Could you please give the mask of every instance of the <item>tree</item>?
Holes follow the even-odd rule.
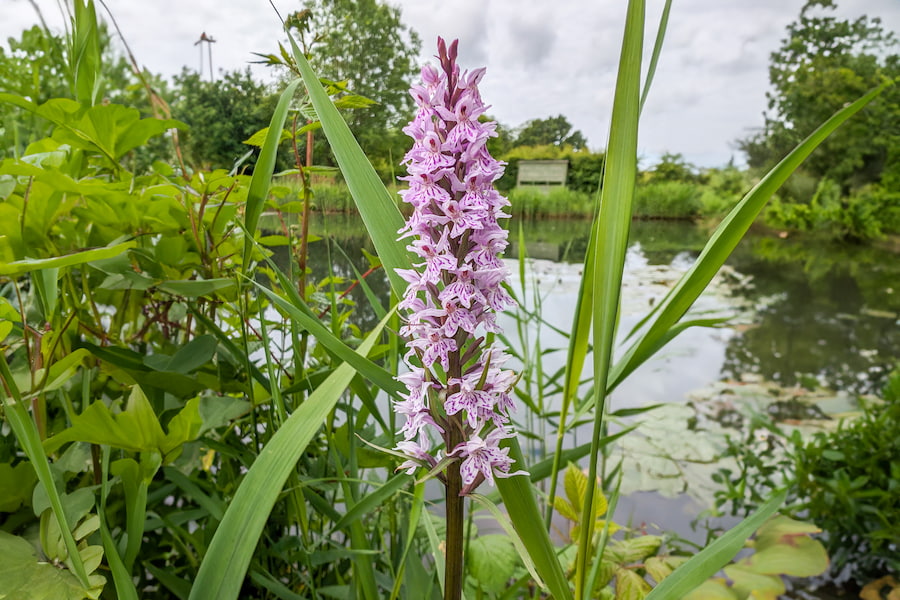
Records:
[[[172,106],[173,117],[189,125],[190,129],[183,137],[184,147],[188,160],[194,164],[214,168],[231,169],[237,160],[252,148],[242,143],[268,124],[278,99],[267,86],[253,79],[249,70],[225,73],[221,79],[213,82],[204,80],[199,73],[184,69],[181,74],[175,77],[175,96]]]
[[[401,10],[376,0],[306,0],[305,9],[291,16],[288,23],[300,38],[303,48],[320,77],[337,82],[345,82],[349,91],[375,101],[372,105],[345,112],[345,117],[364,150],[383,171],[397,165],[408,147],[407,139],[399,130],[400,126],[411,118],[413,105],[408,90],[418,71],[418,55],[421,45],[418,35],[401,21]]]
[[[514,146],[538,146],[542,145],[569,146],[576,150],[586,149],[587,141],[583,134],[578,130],[573,131],[571,123],[562,115],[558,116],[531,120],[524,124],[516,137]]]
[[[879,19],[863,16],[851,21],[838,19],[828,13],[836,8],[834,0],[808,0],[796,22],[790,24],[780,47],[770,58],[770,82],[773,89],[767,94],[768,108],[763,129],[738,143],[752,167],[768,169],[842,106],[858,98],[887,78],[900,78],[900,57],[895,52],[897,41],[893,34],[884,30]],[[884,172],[900,169],[900,89],[894,85],[828,138],[810,157],[804,167],[805,171],[817,179],[828,178],[840,184],[845,193],[867,184],[880,181]]]

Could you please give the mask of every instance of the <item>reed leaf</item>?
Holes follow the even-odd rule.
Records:
[[[630,227],[637,163],[637,144],[640,97],[640,77],[645,8],[643,0],[629,0],[613,106],[609,141],[598,215],[594,222],[592,236],[597,241],[593,279],[593,312],[594,420],[588,477],[592,483],[597,477],[597,465],[603,428],[607,382],[611,363],[619,307],[621,282]],[[593,537],[595,486],[589,486],[586,494],[581,522],[584,529],[581,535],[576,559],[575,596],[580,599],[589,597],[590,590],[585,588]]]
[[[250,562],[269,515],[287,479],[299,458],[336,404],[356,373],[351,364],[343,363],[331,374],[283,424],[264,447],[244,478],[215,533],[191,589],[190,600],[225,600],[238,598]],[[377,342],[387,321],[383,319],[373,330],[357,352],[364,357]]]
[[[285,89],[280,96],[274,112],[252,176],[247,195],[244,226],[246,235],[243,262],[245,272],[249,264],[252,246],[252,237],[256,231],[259,219],[266,201],[271,180],[274,171],[278,147],[281,139],[281,135],[293,97],[300,82],[299,78],[291,82]]]
[[[411,258],[403,243],[397,242],[397,233],[404,224],[404,220],[391,196],[357,142],[345,121],[333,103],[292,36],[288,33],[294,57],[307,89],[311,101],[359,212],[384,267],[393,290],[399,295],[405,290],[406,284],[394,270],[398,268],[409,268]]]

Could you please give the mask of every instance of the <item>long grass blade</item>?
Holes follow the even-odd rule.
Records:
[[[603,428],[607,381],[611,362],[620,298],[620,290],[630,227],[637,163],[637,146],[641,63],[645,9],[643,0],[629,0],[611,121],[610,135],[600,203],[600,210],[593,226],[596,249],[593,289],[593,312],[594,420],[588,477],[592,483],[597,477],[597,465]],[[582,517],[583,531],[580,538],[576,563],[575,587],[577,599],[588,598],[590,593],[585,587],[593,538],[595,486],[588,485]]]
[[[301,80],[294,80],[285,89],[280,96],[274,112],[251,179],[246,202],[244,227],[246,235],[243,262],[243,267],[246,272],[250,258],[252,246],[252,237],[256,231],[259,219],[263,209],[267,196],[276,161],[278,147],[291,102]]]
[[[336,404],[356,373],[351,364],[343,363],[331,374],[283,424],[264,447],[244,478],[213,537],[191,590],[190,600],[226,600],[237,599],[253,554],[269,515],[288,477],[299,458]],[[377,342],[387,321],[383,319],[373,330],[359,348],[359,354],[365,356]]]
[[[535,498],[533,485],[527,477],[521,476],[498,478],[496,484],[511,521],[534,565],[535,569],[546,585],[555,600],[569,600],[573,598],[569,583],[563,571],[547,531],[543,526],[540,513]],[[504,440],[504,445],[510,449],[509,456],[513,458],[516,465],[525,465],[517,439]]]

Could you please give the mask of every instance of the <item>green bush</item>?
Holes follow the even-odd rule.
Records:
[[[859,242],[881,238],[887,233],[900,232],[900,193],[891,191],[881,186],[866,186],[846,196],[842,195],[840,187],[832,180],[822,179],[809,203],[792,203],[774,198],[765,213],[764,220],[770,226],[801,231],[817,231],[833,239]]]
[[[798,445],[795,462],[797,490],[809,520],[813,521],[825,531],[826,546],[837,570],[846,565],[852,565],[852,576],[860,583],[891,573],[900,574],[900,505],[896,502],[900,493],[900,424],[900,370],[894,372],[885,394],[885,403],[866,408],[863,416],[829,433],[820,433],[807,443]]]
[[[700,214],[702,207],[701,199],[702,188],[696,184],[682,181],[651,181],[651,182],[637,187],[635,191],[634,212],[635,216],[648,217],[684,219],[694,218]]]

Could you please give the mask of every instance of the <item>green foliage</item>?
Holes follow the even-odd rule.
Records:
[[[753,421],[746,435],[729,443],[728,455],[736,458],[739,469],[736,473],[723,469],[715,478],[724,487],[717,495],[717,504],[731,503],[732,514],[749,511],[758,505],[769,490],[788,485],[790,514],[801,516],[823,530],[824,545],[833,562],[831,574],[839,581],[851,577],[861,585],[886,573],[900,573],[894,545],[900,534],[897,524],[900,520],[895,500],[900,484],[900,473],[895,460],[900,447],[900,370],[895,370],[886,385],[883,401],[868,401],[862,404],[862,413],[841,422],[833,431],[819,432],[807,439],[795,432],[789,436],[765,417]]]
[[[569,161],[569,165],[565,186],[571,190],[593,196],[598,192],[605,159],[605,154],[601,152],[592,152],[586,149],[576,150],[570,146],[541,145],[537,146],[514,146],[505,154],[497,155],[508,163],[504,174],[496,183],[497,189],[504,192],[510,192],[515,186],[518,173],[518,160],[554,160],[565,159]]]
[[[832,239],[857,242],[879,239],[886,234],[900,231],[900,192],[891,192],[880,186],[867,186],[854,191],[849,195],[842,197],[840,187],[830,179],[821,179],[809,203],[788,202],[775,199],[765,213],[765,221],[769,226],[792,230],[816,232]]]
[[[892,33],[884,29],[879,19],[862,16],[853,20],[838,19],[829,13],[837,5],[833,0],[809,0],[802,9],[798,20],[790,24],[780,47],[770,58],[770,79],[773,89],[768,95],[770,112],[766,114],[766,124],[762,131],[740,142],[751,167],[768,168],[836,109],[884,81],[900,77],[900,55],[896,54],[897,40]],[[804,169],[817,179],[827,178],[837,183],[844,192],[863,185],[878,182],[884,172],[892,170],[900,133],[894,125],[900,118],[900,85],[888,90],[856,119],[831,136],[810,158]]]
[[[896,392],[900,384],[900,372],[896,370],[886,391],[884,404],[865,407],[862,417],[841,425],[835,432],[818,434],[808,443],[797,443],[795,450],[796,461],[794,465],[798,497],[808,518],[826,531],[826,546],[834,561],[836,571],[849,564],[853,578],[862,583],[886,573],[900,574],[900,566],[895,545],[900,536],[900,518],[896,498],[900,485],[900,470],[896,458],[900,452],[900,399]]]
[[[713,598],[727,600],[778,600],[786,590],[782,576],[807,577],[822,574],[829,566],[828,555],[820,542],[811,538],[809,534],[820,533],[820,529],[808,523],[797,521],[780,515],[770,520],[758,530],[751,544],[753,553],[723,568],[725,577],[711,579],[685,596],[683,600],[707,600]]]
[[[514,216],[529,219],[560,218],[589,218],[592,214],[594,202],[591,196],[585,193],[564,188],[555,188],[546,193],[537,190],[525,188],[514,188],[507,195],[511,204],[510,211]]]
[[[254,80],[249,70],[229,72],[216,81],[205,81],[199,73],[184,69],[181,74],[175,77],[175,97],[172,103],[173,115],[190,126],[188,133],[182,137],[186,156],[191,163],[209,169],[231,169],[235,164],[250,148],[242,143],[267,125],[278,97],[265,85]],[[252,166],[256,160],[252,158],[247,162]]]
[[[587,149],[587,140],[579,130],[574,130],[566,117],[560,114],[554,117],[549,117],[541,119],[533,119],[527,122],[520,127],[515,137],[514,146],[543,146],[548,145],[563,148],[568,146],[577,151]]]

